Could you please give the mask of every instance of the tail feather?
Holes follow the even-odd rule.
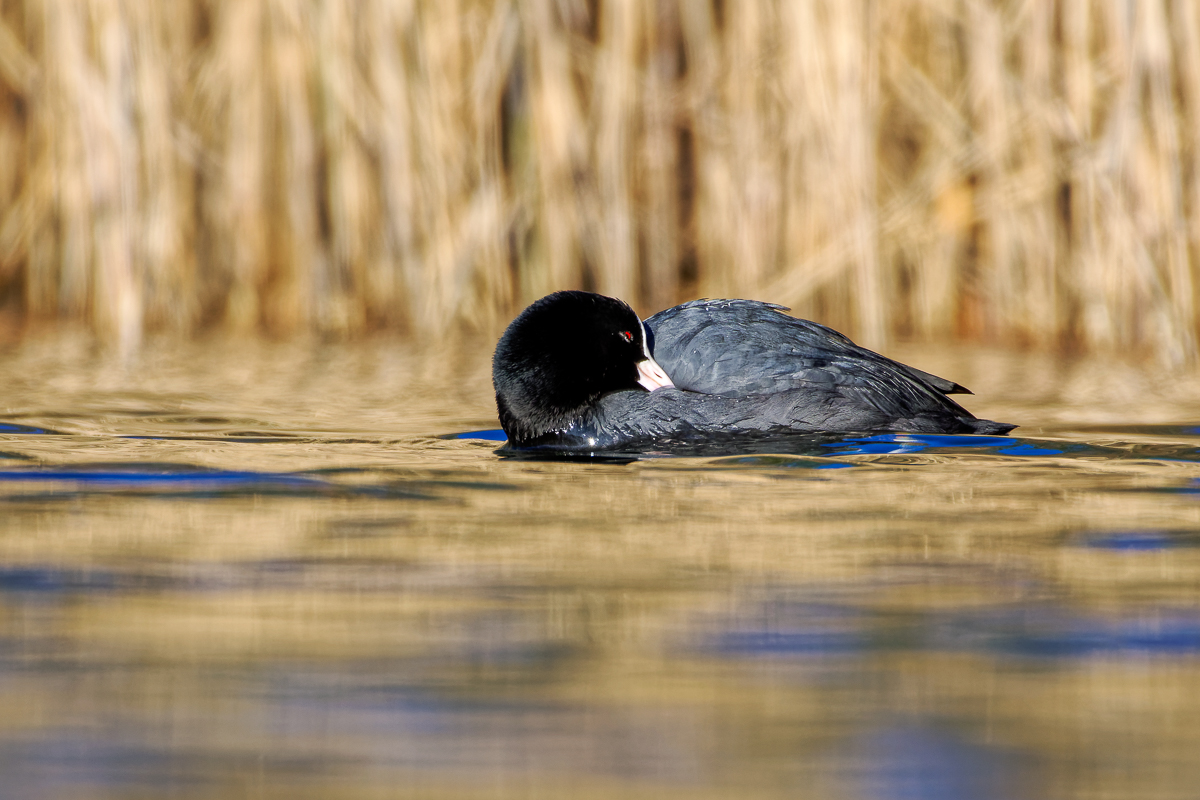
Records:
[[[991,420],[972,418],[964,418],[960,417],[961,422],[968,428],[971,433],[985,435],[1006,435],[1012,430],[1019,426],[1012,424],[996,422]]]

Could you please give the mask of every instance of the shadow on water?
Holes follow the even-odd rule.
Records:
[[[1200,441],[1169,444],[1124,442],[1105,444],[1059,439],[969,435],[897,433],[869,434],[806,434],[779,434],[754,438],[743,436],[725,438],[709,437],[702,441],[657,442],[643,449],[585,452],[566,452],[547,449],[511,449],[503,446],[495,452],[502,457],[521,460],[569,461],[588,460],[617,463],[629,463],[634,460],[670,457],[713,458],[765,455],[779,455],[834,459],[847,456],[943,455],[1018,458],[1058,457],[1072,459],[1152,459],[1200,463]],[[1193,435],[1199,429],[1177,426],[1127,426],[1105,430],[1160,435]],[[505,442],[503,430],[480,430],[448,435],[446,438]],[[838,465],[822,461],[813,461],[813,468],[827,468]]]

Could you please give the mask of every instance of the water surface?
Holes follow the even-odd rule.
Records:
[[[353,346],[215,342],[147,352],[136,364],[120,365],[63,336],[10,346],[0,365],[0,797],[506,797],[1139,798],[1195,798],[1200,779],[1200,427],[1195,381],[1129,365],[974,351],[893,353],[976,390],[966,405],[981,416],[1023,424],[1011,437],[884,435],[792,438],[721,453],[543,461],[498,456],[484,342],[429,354],[390,340]]]

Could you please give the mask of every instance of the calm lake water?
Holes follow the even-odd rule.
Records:
[[[1200,798],[1200,409],[1198,381],[1153,366],[990,352],[887,348],[889,354],[972,387],[967,406],[981,416],[1022,424],[1011,438],[893,435],[788,440],[746,452],[606,461],[535,462],[497,456],[487,341],[425,353],[388,339],[351,346],[213,342],[172,349],[151,347],[135,364],[117,365],[69,336],[6,345],[0,371],[0,798],[562,798],[842,798],[865,800]]]

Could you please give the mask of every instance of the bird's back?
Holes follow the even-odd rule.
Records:
[[[750,300],[698,300],[660,312],[646,320],[652,354],[681,390],[727,397],[788,397],[799,411],[836,405],[849,420],[862,419],[862,429],[925,430],[932,424],[950,432],[1005,433],[1014,426],[977,419],[946,395],[968,392],[958,384],[902,364],[854,344],[849,338],[827,327],[784,314],[781,306]]]

